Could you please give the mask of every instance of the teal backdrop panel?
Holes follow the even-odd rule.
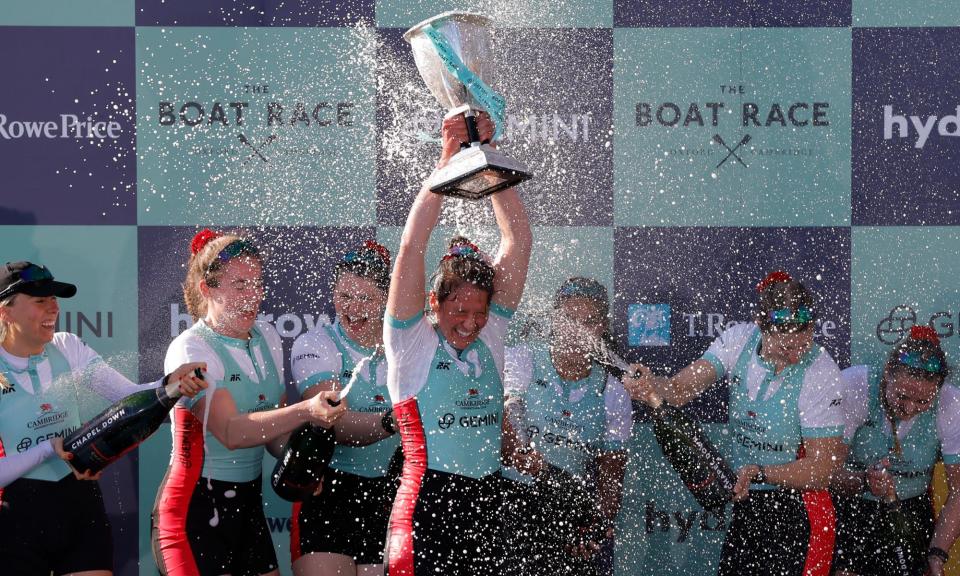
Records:
[[[913,325],[930,326],[936,330],[949,360],[955,363],[960,356],[960,287],[956,282],[957,256],[960,251],[960,227],[890,227],[876,228],[858,227],[853,230],[852,242],[851,293],[851,363],[881,366],[892,347],[904,339]],[[955,371],[949,381],[958,383]]]
[[[137,82],[138,220],[139,224],[193,224],[211,222],[246,225],[297,224],[356,225],[375,222],[375,159],[374,126],[376,85],[372,70],[373,35],[360,29],[322,28],[269,29],[259,28],[137,28]]]
[[[960,7],[955,0],[853,0],[852,24],[856,27],[925,27],[960,26]]]
[[[4,0],[3,7],[0,11],[0,26],[104,26],[117,27],[124,26],[133,27],[135,20],[135,0]]]
[[[719,515],[708,512],[698,505],[664,456],[654,437],[652,426],[648,421],[634,424],[629,450],[630,455],[625,474],[623,502],[617,525],[615,571],[616,576],[654,575],[712,576],[717,573],[721,548],[729,521],[730,505]],[[715,445],[721,446],[726,433],[726,426],[719,424],[701,424]]]
[[[617,225],[656,225],[821,226],[850,224],[850,94],[851,36],[848,28],[698,29],[614,29],[614,159],[615,171],[614,219]]]
[[[578,28],[601,27],[613,27],[613,0],[571,0],[546,4],[539,2],[520,3],[509,0],[466,0],[462,1],[444,0],[377,0],[376,5],[376,18],[378,27],[393,28],[407,28],[442,12],[451,10],[476,12],[489,16],[494,20],[497,27],[509,27],[544,28],[557,27]]]

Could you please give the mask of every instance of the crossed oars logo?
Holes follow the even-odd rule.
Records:
[[[736,152],[740,147],[746,144],[751,140],[751,136],[748,134],[744,135],[735,147],[731,148],[727,145],[719,134],[714,134],[713,141],[721,145],[728,150],[728,154],[720,162],[715,168],[720,168],[731,156],[741,163],[744,167],[748,167],[741,157]]]

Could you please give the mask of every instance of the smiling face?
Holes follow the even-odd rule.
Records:
[[[206,321],[215,331],[226,336],[236,338],[247,338],[256,320],[264,295],[261,273],[261,265],[257,260],[245,257],[237,257],[228,261],[222,271],[215,280],[211,279],[202,282],[201,291],[207,303]]]
[[[6,326],[6,332],[3,344],[4,348],[13,354],[20,356],[27,356],[41,353],[45,344],[49,343],[53,338],[60,308],[56,296],[49,296],[37,297],[24,294],[17,294],[9,306],[0,306],[0,319]]]
[[[382,343],[383,317],[387,294],[373,281],[349,272],[342,272],[334,287],[333,301],[336,314],[341,326],[348,337],[362,346],[369,347]]]
[[[907,420],[930,409],[933,405],[939,391],[938,380],[910,374],[908,371],[895,368],[887,368],[884,374],[884,400],[893,418],[897,420]]]
[[[445,339],[456,349],[462,350],[469,346],[478,337],[488,318],[490,294],[470,283],[465,282],[453,290],[447,299],[442,302],[439,301],[435,292],[430,292],[430,307],[436,317],[438,326]]]
[[[797,364],[802,356],[809,350],[813,342],[814,328],[811,326],[799,332],[778,332],[770,330],[761,332],[762,348],[762,357],[775,365],[788,365]]]

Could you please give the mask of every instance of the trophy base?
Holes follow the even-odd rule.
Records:
[[[532,177],[523,164],[500,153],[486,144],[467,148],[455,154],[444,168],[435,173],[428,183],[430,191],[439,194],[476,200],[526,181]]]

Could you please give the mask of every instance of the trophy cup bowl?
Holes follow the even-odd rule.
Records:
[[[479,199],[529,179],[532,175],[523,164],[501,153],[488,144],[480,142],[476,126],[476,110],[488,110],[488,105],[449,68],[450,54],[474,75],[488,92],[498,98],[485,84],[493,71],[493,62],[490,56],[491,36],[489,19],[479,14],[451,11],[432,17],[410,28],[403,36],[411,46],[418,71],[431,92],[442,106],[448,110],[446,117],[464,114],[471,143],[451,158],[445,167],[435,172],[427,183],[430,190],[435,193],[471,199]],[[438,52],[438,47],[428,33],[441,37],[447,51],[446,58]]]

